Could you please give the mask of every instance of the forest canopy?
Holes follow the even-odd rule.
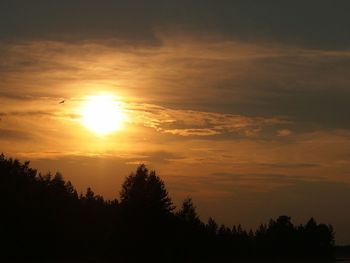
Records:
[[[224,259],[229,262],[238,259],[282,258],[287,259],[332,259],[334,250],[334,232],[332,226],[318,223],[313,217],[303,225],[294,225],[289,216],[283,215],[257,227],[257,229],[244,230],[241,225],[226,226],[218,224],[212,217],[204,223],[197,213],[195,204],[191,198],[186,198],[177,210],[162,180],[155,171],[150,171],[142,164],[124,180],[118,199],[106,200],[101,196],[94,193],[89,187],[84,194],[79,194],[70,181],[65,181],[60,173],[43,175],[29,166],[29,162],[22,163],[15,159],[7,158],[2,154],[0,158],[0,204],[1,210],[0,229],[1,255],[5,257],[41,260],[49,259],[68,260],[131,262],[150,260],[154,262],[211,262]]]

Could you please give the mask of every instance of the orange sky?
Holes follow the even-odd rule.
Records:
[[[141,27],[130,28],[126,36],[112,36],[107,23],[99,37],[77,25],[77,31],[85,35],[72,40],[68,27],[61,28],[45,16],[52,29],[49,34],[30,25],[32,35],[26,35],[21,27],[14,27],[15,36],[0,35],[0,150],[10,157],[28,160],[43,173],[59,171],[82,192],[89,186],[109,199],[118,196],[121,181],[141,163],[145,163],[163,178],[176,204],[188,196],[192,196],[204,221],[210,216],[227,225],[240,223],[247,227],[254,227],[272,217],[288,213],[298,224],[313,216],[323,222],[334,224],[338,243],[350,243],[350,213],[346,212],[350,204],[350,135],[349,116],[350,80],[348,76],[350,56],[349,48],[332,46],[322,29],[315,41],[301,30],[286,36],[275,28],[277,32],[251,39],[248,34],[237,31],[237,38],[215,28],[175,28],[172,20],[170,25],[152,25],[152,38],[145,40],[140,32],[149,33]],[[88,97],[111,93],[125,115],[121,130],[100,137],[83,125],[81,110]],[[346,43],[340,36],[332,36]],[[261,35],[252,31],[253,36]],[[218,20],[211,17],[208,21]]]

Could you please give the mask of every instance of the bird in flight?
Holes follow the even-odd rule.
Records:
[[[65,103],[65,100],[63,100],[58,103],[61,104]]]

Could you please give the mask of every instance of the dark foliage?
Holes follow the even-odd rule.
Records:
[[[312,218],[304,225],[294,226],[289,216],[281,216],[275,220],[271,219],[268,225],[261,224],[256,231],[244,231],[240,225],[231,228],[224,225],[219,226],[211,217],[206,224],[201,222],[191,198],[186,199],[178,211],[174,211],[174,207],[163,182],[154,171],[149,172],[143,164],[137,170],[125,179],[120,195],[120,200],[107,201],[88,188],[85,194],[78,195],[72,184],[63,180],[60,173],[43,175],[29,167],[29,162],[22,164],[18,160],[6,159],[4,155],[0,155],[0,207],[1,211],[0,224],[1,258],[9,257],[13,261],[20,259],[39,261],[44,260],[80,261],[149,262],[214,262],[221,260],[228,262],[240,259],[270,259],[274,258],[293,259],[333,259],[334,233],[331,225],[319,224]]]

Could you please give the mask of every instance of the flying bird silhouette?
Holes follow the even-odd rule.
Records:
[[[58,103],[61,104],[65,103],[65,100],[63,100]]]

